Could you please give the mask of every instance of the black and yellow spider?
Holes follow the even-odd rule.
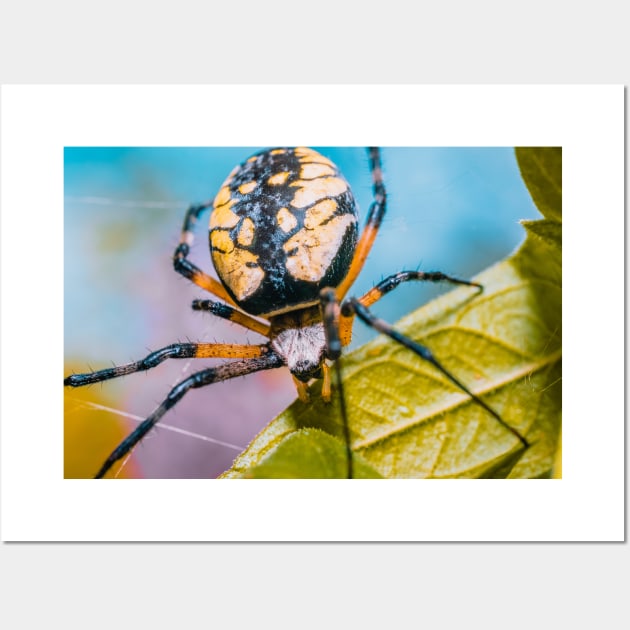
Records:
[[[63,385],[78,387],[153,368],[168,358],[222,358],[235,360],[196,372],[177,384],[158,407],[112,452],[95,476],[103,477],[115,462],[124,457],[189,390],[262,370],[289,367],[300,399],[308,400],[307,385],[313,379],[322,379],[322,397],[326,402],[332,399],[331,365],[350,342],[354,317],[395,340],[434,366],[527,446],[529,442],[436,360],[429,349],[406,337],[372,314],[369,308],[384,295],[406,281],[443,281],[481,289],[481,285],[437,272],[404,271],[391,275],[361,297],[347,297],[364,264],[386,212],[387,200],[378,148],[369,148],[369,160],[373,183],[373,200],[363,232],[359,237],[357,210],[352,191],[337,167],[324,156],[309,148],[277,148],[257,153],[232,170],[212,202],[191,206],[186,213],[181,237],[172,259],[176,271],[220,300],[193,300],[193,310],[205,311],[263,335],[269,341],[258,345],[211,343],[175,343],[158,350],[138,361],[90,373],[69,375]],[[210,207],[210,247],[213,262],[221,283],[188,261],[194,228],[201,214]],[[353,461],[339,372],[335,383],[340,392],[347,457],[347,477],[353,477]]]

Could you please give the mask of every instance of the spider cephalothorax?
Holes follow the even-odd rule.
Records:
[[[322,378],[322,366],[326,353],[326,336],[319,305],[312,307],[291,312],[272,317],[270,334],[271,346],[276,353],[282,357],[293,376],[302,382],[307,382],[313,378]]]

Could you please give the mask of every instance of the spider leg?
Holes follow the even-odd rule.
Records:
[[[346,448],[347,470],[347,478],[353,478],[353,455],[351,447],[350,433],[341,372],[341,359],[342,341],[339,328],[341,315],[340,306],[335,290],[331,288],[324,288],[320,293],[320,298],[323,322],[326,339],[326,355],[329,359],[334,360],[335,384],[339,394],[340,408],[343,432]],[[330,395],[330,385],[327,384],[327,395]]]
[[[408,281],[421,281],[440,282],[444,281],[453,284],[477,287],[480,291],[484,288],[478,283],[457,278],[448,275],[441,272],[401,271],[390,276],[379,283],[357,300],[364,306],[368,307],[380,300],[383,296],[396,288],[401,284]]]
[[[146,435],[168,410],[175,406],[190,389],[198,388],[240,376],[263,370],[278,368],[284,365],[282,359],[272,351],[263,356],[230,363],[202,370],[193,374],[175,386],[169,393],[163,402],[126,438],[122,441],[110,455],[95,476],[95,478],[102,478],[108,471],[114,463],[122,458],[133,449],[136,444]]]
[[[444,281],[453,284],[471,286],[476,287],[480,292],[484,288],[478,283],[459,279],[440,272],[405,271],[401,271],[386,278],[358,299],[359,303],[366,307],[373,305],[385,295],[396,288],[404,282],[411,281],[424,281],[439,282]],[[344,346],[350,344],[352,333],[352,328],[354,317],[354,312],[347,316],[342,312],[340,319],[340,337]]]
[[[515,429],[506,423],[499,415],[480,398],[472,392],[437,360],[431,351],[426,347],[416,342],[397,331],[389,324],[383,320],[376,317],[358,299],[351,298],[343,304],[342,311],[344,315],[348,316],[352,313],[356,314],[364,323],[401,344],[435,367],[455,385],[469,396],[495,418],[502,426],[513,434],[522,444],[524,448],[529,448],[529,442]]]
[[[355,251],[348,273],[336,290],[337,300],[342,300],[358,276],[369,254],[386,211],[386,192],[383,180],[380,156],[380,151],[378,147],[371,147],[368,149],[370,166],[373,182],[373,190],[374,200],[370,207],[365,228],[357,244]]]
[[[260,334],[269,338],[270,326],[267,322],[263,322],[237,309],[217,301],[209,300],[193,300],[192,305],[193,310],[209,312],[216,316],[230,321]]]
[[[267,344],[257,345],[223,344],[207,343],[175,343],[151,353],[141,360],[90,373],[70,375],[64,379],[64,386],[78,387],[119,377],[141,371],[152,369],[167,359],[174,358],[233,358],[250,359],[263,357],[272,352]]]
[[[173,257],[174,270],[205,290],[224,300],[230,304],[234,305],[233,301],[223,286],[219,281],[205,273],[187,259],[194,237],[194,230],[200,215],[208,208],[212,206],[213,202],[209,201],[202,204],[194,205],[190,206],[186,213],[179,243],[175,250]]]

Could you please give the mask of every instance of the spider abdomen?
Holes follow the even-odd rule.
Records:
[[[317,304],[320,290],[325,286],[337,287],[348,272],[357,240],[357,207],[349,185],[332,162],[314,150],[300,147],[268,150],[254,155],[233,170],[215,198],[210,219],[210,245],[213,262],[218,274],[234,301],[246,312],[267,317]]]

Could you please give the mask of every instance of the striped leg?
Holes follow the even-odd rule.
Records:
[[[482,286],[478,283],[464,280],[449,276],[441,272],[401,271],[388,277],[382,281],[360,298],[358,300],[363,306],[368,307],[374,304],[386,294],[396,288],[402,283],[409,281],[421,281],[440,282],[444,281],[453,284],[472,286],[482,290]]]
[[[194,239],[194,230],[199,217],[207,208],[211,207],[213,202],[211,201],[203,204],[193,205],[189,208],[186,214],[179,243],[175,250],[173,257],[174,268],[176,272],[180,274],[202,288],[229,303],[235,304],[221,283],[217,280],[206,274],[188,260],[191,245]]]
[[[198,388],[225,380],[263,370],[281,367],[283,363],[280,357],[271,351],[264,356],[226,364],[216,367],[203,370],[191,375],[173,388],[165,399],[148,418],[143,421],[110,455],[94,478],[102,478],[108,471],[114,463],[122,458],[133,449],[136,444],[146,435],[168,410],[175,406],[190,389]]]
[[[192,305],[193,310],[209,312],[214,315],[232,322],[254,331],[269,338],[270,326],[267,322],[263,322],[241,311],[220,302],[209,300],[193,300]]]
[[[268,345],[253,345],[194,343],[176,343],[151,353],[142,360],[90,373],[70,375],[64,379],[64,386],[78,387],[115,378],[142,371],[152,369],[167,359],[176,358],[235,358],[246,359],[259,358],[268,355],[271,351]]]
[[[374,200],[369,210],[366,225],[357,245],[353,259],[346,277],[336,290],[336,295],[339,302],[343,299],[361,271],[372,247],[386,210],[386,192],[383,180],[380,156],[380,151],[378,147],[369,147],[369,154],[370,169],[372,174]]]
[[[401,283],[409,281],[424,281],[439,282],[444,281],[449,283],[476,287],[481,291],[484,288],[478,283],[459,279],[440,272],[402,271],[386,278],[357,300],[361,304],[366,307],[373,305],[385,295],[400,285]],[[342,312],[340,320],[340,330],[339,334],[341,339],[342,345],[348,345],[351,340],[352,328],[354,316],[354,312],[350,310],[351,314],[347,316]]]

